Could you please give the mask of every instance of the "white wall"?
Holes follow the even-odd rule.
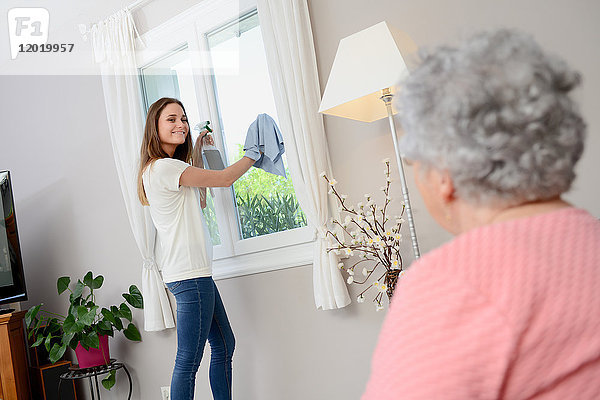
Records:
[[[131,282],[140,285],[140,257],[128,224],[114,164],[99,77],[14,77],[0,76],[0,107],[3,127],[0,144],[0,169],[9,169],[12,173],[18,223],[30,299],[24,307],[44,301],[50,307],[62,307],[65,300],[56,296],[55,280],[60,275],[82,276],[90,268],[107,278],[98,300],[103,304],[115,301]],[[285,400],[326,399],[358,399],[367,379],[370,359],[384,314],[374,312],[370,304],[354,304],[340,311],[315,311],[312,298],[312,272],[309,266],[225,280],[217,282],[238,341],[234,362],[234,394],[237,399]],[[600,191],[595,174],[598,169],[600,117],[595,109],[600,102],[600,56],[598,51],[600,4],[592,0],[573,2],[563,0],[499,1],[483,0],[428,1],[380,0],[309,0],[322,88],[324,89],[339,39],[383,20],[409,33],[419,45],[429,45],[455,40],[472,31],[499,26],[519,27],[534,34],[545,47],[562,55],[585,76],[583,87],[575,92],[589,126],[588,146],[578,167],[578,178],[568,200],[600,217]],[[367,124],[327,116],[325,121],[335,176],[341,189],[356,203],[367,192],[376,193],[383,182],[380,160],[394,155],[386,121]],[[134,380],[134,399],[160,399],[160,386],[168,386],[177,342],[173,330],[164,332],[143,334],[143,343],[135,344],[119,336],[111,342],[113,355],[127,363]],[[427,251],[449,238],[428,216],[408,173],[422,251]],[[191,2],[157,0],[134,14],[142,32],[185,9]],[[198,373],[197,398],[209,398],[207,357]],[[117,387],[103,399],[125,398],[125,378],[119,374]],[[142,312],[134,312],[134,319],[142,326]],[[400,198],[397,180],[394,190]],[[358,288],[350,288],[354,297]]]

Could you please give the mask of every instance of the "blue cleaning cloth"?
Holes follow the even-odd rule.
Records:
[[[244,145],[245,155],[246,156],[255,160],[254,167],[260,168],[270,173],[282,176],[287,179],[282,157],[285,151],[283,139],[280,131],[274,120],[267,114],[258,114],[256,119],[249,127]]]

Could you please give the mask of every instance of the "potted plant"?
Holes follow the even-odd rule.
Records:
[[[84,277],[72,285],[70,277],[60,277],[57,281],[57,289],[59,295],[65,292],[70,292],[67,314],[63,315],[42,309],[43,303],[30,308],[25,316],[26,326],[30,329],[28,337],[35,338],[31,347],[36,347],[43,344],[49,353],[49,360],[53,363],[61,359],[68,347],[74,350],[80,367],[85,368],[102,365],[108,365],[110,361],[108,346],[108,336],[114,336],[114,331],[122,331],[127,339],[134,341],[141,341],[141,335],[137,327],[132,321],[132,313],[129,305],[135,308],[143,308],[143,298],[141,293],[135,285],[130,285],[128,293],[122,293],[124,300],[120,305],[101,308],[96,303],[95,290],[102,287],[105,278],[101,275],[94,277],[90,270]],[[115,383],[115,370],[102,380],[103,387],[110,389]]]

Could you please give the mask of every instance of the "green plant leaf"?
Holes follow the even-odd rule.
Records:
[[[83,280],[83,284],[91,288],[92,288],[93,279],[93,275],[91,271],[88,271],[84,277]]]
[[[80,298],[83,292],[85,286],[84,285],[80,280],[78,280],[73,291],[72,296],[73,296],[71,302],[72,304],[74,300],[75,299]]]
[[[65,333],[69,333],[73,331],[74,331],[75,322],[75,318],[73,314],[69,314],[65,319],[63,322],[63,330]]]
[[[129,323],[127,327],[124,331],[124,335],[125,335],[127,339],[134,341],[141,341],[141,335],[138,329],[133,323]]]
[[[75,350],[80,341],[81,337],[80,339],[79,334],[76,334],[73,339],[69,342],[68,346],[74,350]]]
[[[114,317],[118,317],[120,316],[120,312],[119,308],[113,305],[113,306],[110,307],[110,311],[116,316]]]
[[[48,333],[54,333],[60,331],[61,327],[61,324],[59,323],[57,318],[52,318],[48,321],[46,329],[47,334]]]
[[[102,275],[98,275],[92,282],[92,288],[95,289],[99,289],[102,285],[104,281],[104,277]]]
[[[96,312],[99,307],[97,306],[93,306],[93,307],[81,316],[80,316],[79,320],[84,326],[88,326],[92,325],[94,321],[96,316]],[[79,309],[78,307],[78,311],[79,313]]]
[[[51,362],[53,364],[60,360],[64,354],[66,350],[67,346],[64,344],[60,345],[57,343],[55,343],[49,353],[49,358]]]
[[[44,344],[47,351],[49,352],[51,347],[51,340],[53,336],[49,334],[45,338]]]
[[[42,305],[43,304],[39,304],[30,308],[25,315],[25,322],[27,327],[29,328],[36,317]]]
[[[89,347],[99,349],[100,345],[99,338],[97,332],[93,331],[86,335],[86,342],[88,343]]]
[[[75,332],[70,332],[64,334],[61,341],[63,345],[68,345],[74,337],[75,336]]]
[[[66,277],[60,277],[57,281],[57,287],[58,293],[59,295],[63,293],[66,289],[67,290],[70,283],[70,277],[64,276]]]
[[[108,389],[109,390],[115,385],[116,379],[116,370],[112,370],[101,382],[104,388]]]
[[[129,304],[135,308],[143,308],[143,297],[139,289],[135,285],[131,285],[129,288],[129,294],[124,293],[123,295],[122,295]]]
[[[104,307],[101,311],[101,312],[105,319],[109,321],[118,331],[122,330],[123,328],[122,322],[119,317],[115,316],[111,311],[105,308]]]
[[[99,322],[97,326],[98,330],[99,333],[111,336],[111,337],[114,336],[113,329],[113,325],[112,327],[111,323],[107,320],[104,319]]]
[[[87,350],[90,348],[99,348],[99,341],[97,333],[94,331],[86,333],[82,336],[80,341],[83,348]]]
[[[130,308],[124,303],[123,302],[120,306],[119,310],[120,314],[121,317],[125,318],[131,322],[132,322],[132,313]]]
[[[46,336],[41,335],[39,336],[38,336],[36,340],[31,346],[32,347],[36,347],[40,345],[44,341],[45,337]]]
[[[76,310],[76,316],[78,320],[81,320],[88,312],[88,311],[87,307],[83,306],[78,306]]]

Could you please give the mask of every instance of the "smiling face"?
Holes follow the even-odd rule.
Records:
[[[172,157],[177,146],[184,143],[189,132],[189,124],[181,106],[176,103],[170,103],[165,106],[159,115],[157,127],[162,149]]]

